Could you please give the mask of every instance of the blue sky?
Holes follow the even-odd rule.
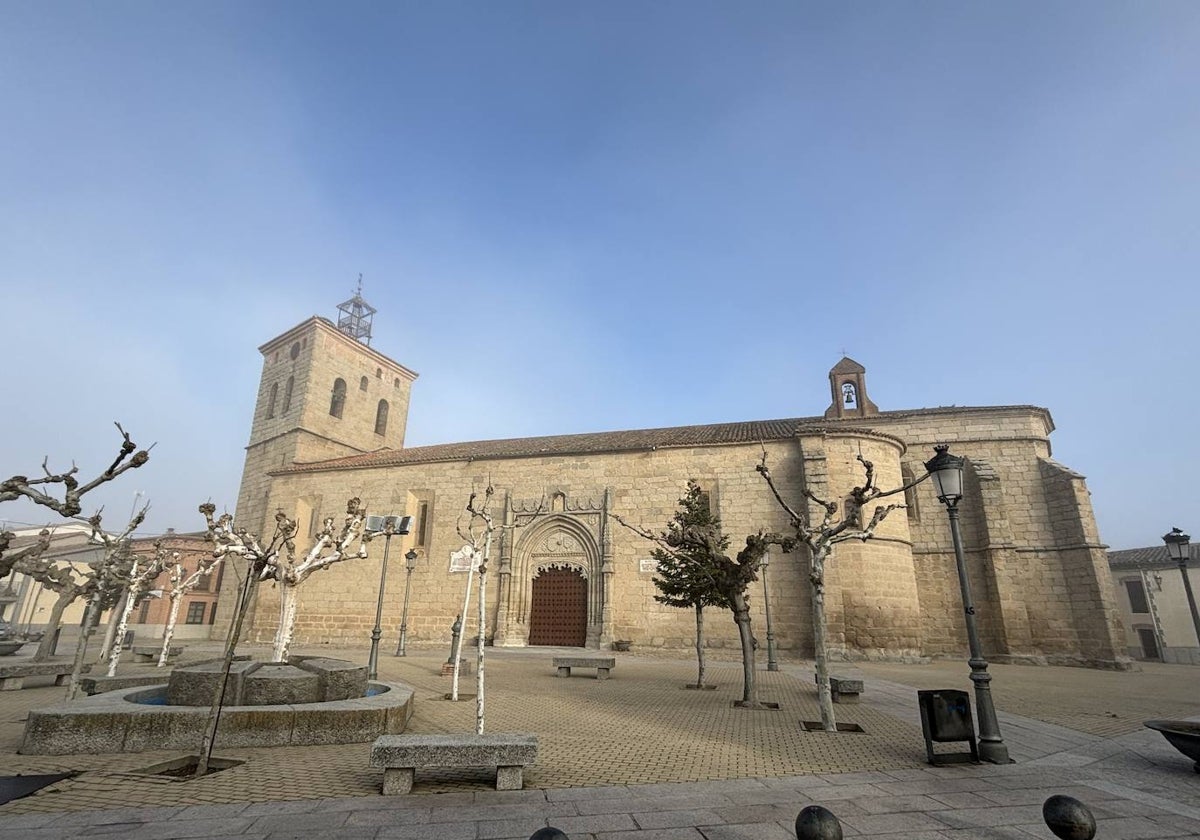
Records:
[[[828,402],[827,372],[844,350],[868,368],[871,397],[882,409],[1028,403],[1048,406],[1055,417],[1054,456],[1088,477],[1104,540],[1117,548],[1154,544],[1173,524],[1200,534],[1195,324],[1200,302],[1200,6],[1188,2],[602,3],[9,3],[0,6],[0,279],[5,411],[0,412],[0,473],[36,472],[43,456],[95,473],[114,451],[116,418],[143,444],[158,441],[149,465],[95,498],[123,517],[138,490],[152,501],[151,530],[200,528],[197,502],[234,506],[260,364],[256,346],[314,313],[332,316],[363,273],[365,297],[377,308],[375,347],[419,372],[410,417],[408,444],[819,414]],[[35,510],[6,504],[0,517],[41,522]]]

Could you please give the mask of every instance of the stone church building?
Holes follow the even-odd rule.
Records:
[[[765,454],[782,495],[799,506],[806,486],[823,498],[843,499],[864,476],[856,455],[875,462],[879,487],[890,490],[921,476],[937,442],[969,458],[966,495],[960,505],[966,552],[985,652],[993,659],[1112,666],[1126,657],[1107,561],[1083,476],[1051,459],[1052,418],[1045,408],[1024,405],[881,410],[870,399],[865,368],[845,357],[829,372],[830,406],[822,416],[405,447],[405,431],[411,388],[417,374],[369,346],[372,309],[358,295],[341,306],[338,323],[314,316],[261,346],[263,366],[236,512],[240,526],[269,535],[277,509],[298,520],[301,552],[326,515],[341,523],[347,498],[358,495],[372,513],[414,516],[412,535],[392,540],[384,613],[384,651],[397,640],[405,582],[404,553],[414,548],[419,559],[411,576],[408,641],[446,643],[462,602],[466,575],[450,559],[463,544],[455,529],[471,490],[495,485],[494,511],[505,528],[489,564],[486,639],[498,646],[556,645],[608,650],[615,640],[630,640],[634,648],[688,648],[694,637],[694,613],[656,604],[649,544],[608,517],[612,513],[655,531],[664,527],[691,477],[707,491],[736,552],[748,532],[786,530],[787,519],[755,468]],[[850,659],[965,655],[966,639],[947,514],[927,481],[906,492],[907,509],[892,512],[869,541],[838,544],[826,573],[830,650]],[[370,559],[346,561],[314,575],[301,589],[297,644],[366,643],[373,625],[384,541],[370,543]],[[764,597],[769,598],[777,648],[802,656],[812,656],[807,555],[771,553],[765,594],[761,580],[750,588],[755,634],[764,639]],[[261,587],[250,615],[248,639],[268,641],[277,623],[278,599],[270,586]],[[736,647],[736,630],[729,613],[710,609],[707,625],[712,647]],[[237,575],[226,575],[222,600],[232,604]],[[465,635],[477,634],[472,607]]]

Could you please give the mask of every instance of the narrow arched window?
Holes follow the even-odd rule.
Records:
[[[369,380],[367,376],[362,376],[360,380],[359,386],[361,391],[364,391],[368,390],[368,386]]]
[[[345,381],[341,378],[337,378],[334,383],[331,398],[331,402],[329,411],[330,415],[336,418],[342,418],[346,395],[347,386]]]
[[[275,410],[278,393],[278,382],[272,384],[270,391],[267,414],[267,418],[273,418],[275,415]]]
[[[376,373],[376,378],[381,379],[382,379],[383,373],[382,368],[377,368]]]
[[[284,394],[282,409],[282,413],[285,414],[290,410],[292,400],[294,384],[294,377],[289,377],[286,384]]]
[[[375,425],[375,434],[380,435],[385,435],[387,427],[388,413],[389,406],[387,400],[380,400],[378,404]]]

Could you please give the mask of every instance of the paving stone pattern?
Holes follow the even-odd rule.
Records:
[[[967,667],[959,662],[909,668],[863,665],[866,687],[861,705],[839,708],[840,719],[864,726],[864,734],[804,733],[796,723],[817,716],[811,666],[784,662],[780,672],[762,672],[763,698],[782,703],[780,712],[745,712],[730,705],[741,694],[737,662],[711,663],[716,692],[685,691],[695,666],[687,661],[624,656],[610,681],[555,679],[552,652],[499,651],[490,659],[487,692],[489,729],[537,733],[541,749],[521,791],[492,791],[494,769],[421,773],[411,796],[379,797],[381,771],[368,767],[369,745],[229,750],[248,763],[198,781],[177,782],[128,772],[178,753],[68,757],[16,756],[25,710],[62,699],[62,687],[29,688],[0,696],[0,763],[8,773],[84,771],[33,796],[0,806],[0,836],[50,839],[120,835],[126,840],[197,837],[524,838],[549,823],[576,840],[767,840],[793,837],[792,822],[805,804],[823,804],[840,817],[847,836],[923,838],[1051,838],[1040,819],[1041,802],[1054,793],[1072,794],[1092,807],[1099,824],[1099,838],[1200,837],[1200,775],[1157,734],[1139,727],[1114,736],[1087,730],[1105,707],[1120,717],[1154,718],[1166,706],[1200,714],[1196,669],[1170,665],[1122,675],[1068,668],[994,667],[1001,723],[1016,765],[929,767],[925,764],[913,689],[929,680],[954,679],[938,687],[965,687]],[[470,731],[475,704],[442,700],[450,682],[439,674],[444,653],[418,650],[405,659],[381,659],[381,677],[413,684],[418,697],[410,732]],[[1014,704],[1057,719],[1074,710],[1089,725],[1075,728],[1010,712],[1009,691],[1022,694]],[[463,694],[474,694],[474,681],[463,680]],[[348,659],[366,651],[338,651]]]

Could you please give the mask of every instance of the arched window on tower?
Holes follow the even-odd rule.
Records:
[[[329,411],[330,415],[336,418],[342,418],[345,403],[347,386],[345,381],[338,377],[333,384],[330,407]]]
[[[278,382],[272,384],[270,391],[267,414],[267,418],[274,418],[275,414],[275,410],[278,393]]]
[[[907,515],[910,520],[919,520],[920,516],[919,504],[919,500],[915,484],[916,479],[914,470],[909,464],[902,464],[902,482],[905,487],[904,495]]]
[[[367,391],[368,389],[369,380],[367,376],[362,376],[360,380],[359,386],[361,391]]]
[[[294,384],[294,377],[290,376],[287,381],[285,388],[282,409],[282,413],[285,414],[290,410],[292,400]]]
[[[382,436],[386,434],[389,407],[387,401],[381,399],[378,404],[375,425],[375,434]]]

